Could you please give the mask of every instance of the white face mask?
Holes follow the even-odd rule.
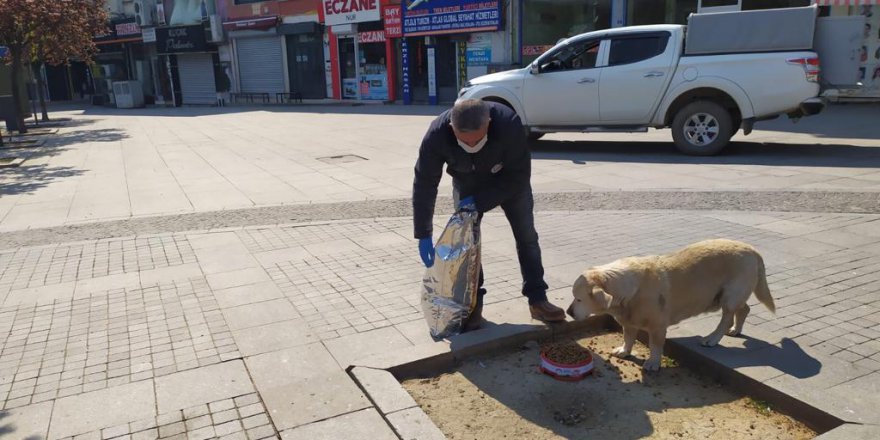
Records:
[[[464,142],[460,140],[456,140],[461,148],[463,148],[467,152],[472,154],[480,151],[486,144],[488,140],[488,134],[485,136],[473,146],[469,146]]]

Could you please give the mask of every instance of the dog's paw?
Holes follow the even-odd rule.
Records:
[[[713,335],[708,335],[710,336],[703,337],[701,340],[701,345],[705,347],[713,347],[717,345],[720,341],[721,337],[717,337]]]
[[[630,356],[630,351],[626,350],[624,346],[620,346],[612,351],[612,355],[619,358],[626,358]]]
[[[725,333],[729,336],[736,337],[741,335],[741,332],[734,327],[727,331],[729,332]]]
[[[648,371],[659,371],[661,362],[661,359],[657,358],[657,359],[652,358],[648,358],[644,363],[642,367],[643,370]]]

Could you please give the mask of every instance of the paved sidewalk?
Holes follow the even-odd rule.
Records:
[[[0,231],[6,231],[142,217],[269,206],[409,198],[413,169],[419,143],[430,121],[443,108],[426,106],[270,107],[235,108],[156,108],[123,110],[89,107],[81,111],[53,112],[53,116],[71,116],[75,120],[46,141],[46,147],[0,151],[0,156],[21,155],[28,160],[18,168],[0,169]],[[797,126],[784,119],[759,124],[750,136],[737,135],[728,155],[707,158],[685,156],[674,150],[668,130],[653,130],[645,134],[554,134],[534,146],[532,183],[536,192],[632,190],[771,191],[775,190],[880,191],[880,135],[873,121],[880,119],[880,106],[835,106],[819,116],[803,119]],[[449,194],[449,179],[444,179],[440,194]]]
[[[0,432],[9,438],[96,439],[311,438],[319,430],[327,439],[353,432],[371,432],[371,438],[398,438],[343,369],[363,358],[430,343],[419,305],[420,267],[408,218],[388,218],[163,234],[0,250]],[[705,237],[728,237],[754,243],[764,255],[779,314],[774,317],[756,305],[745,329],[775,335],[770,344],[794,344],[805,352],[835,358],[811,377],[794,377],[768,349],[748,365],[769,368],[768,380],[794,380],[831,393],[872,390],[852,395],[863,408],[877,408],[880,366],[880,215],[713,212],[542,212],[537,216],[551,296],[560,304],[567,300],[571,281],[585,266],[635,254],[667,252]],[[520,282],[512,238],[503,216],[492,213],[484,219],[484,253],[489,293],[486,315],[493,323],[529,323],[525,301],[518,292]],[[716,317],[691,322],[696,328]]]

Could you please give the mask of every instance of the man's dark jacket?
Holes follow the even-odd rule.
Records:
[[[523,191],[529,188],[531,159],[523,126],[515,112],[503,105],[489,102],[491,120],[486,144],[478,153],[468,153],[459,146],[450,125],[450,109],[443,113],[433,121],[422,142],[415,168],[413,188],[414,236],[418,239],[432,236],[432,222],[438,187],[442,174],[443,163],[447,164],[446,171],[453,179],[453,184],[462,198],[473,195],[478,212],[487,212],[513,197],[522,196]]]

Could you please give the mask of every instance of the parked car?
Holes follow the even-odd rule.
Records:
[[[740,127],[748,135],[756,121],[775,118],[784,114],[796,119],[818,113],[825,107],[820,95],[818,54],[811,50],[745,51],[733,53],[715,53],[701,40],[701,54],[689,54],[685,49],[687,28],[681,24],[625,27],[582,34],[562,41],[525,68],[487,75],[470,80],[460,91],[459,99],[476,98],[505,104],[518,112],[531,140],[553,132],[638,132],[653,128],[671,128],[675,144],[681,152],[696,155],[712,155],[721,151]],[[812,44],[812,27],[801,40],[809,39],[809,48]]]

